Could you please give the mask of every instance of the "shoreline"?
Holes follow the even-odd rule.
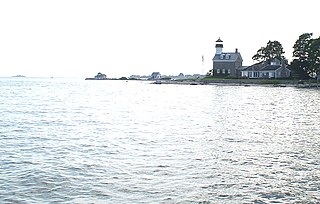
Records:
[[[320,83],[299,83],[299,81],[290,81],[288,80],[284,81],[278,80],[274,81],[264,80],[239,79],[220,79],[218,80],[157,80],[152,82],[152,84],[166,84],[187,85],[210,85],[231,86],[255,86],[276,87],[287,87],[306,88],[320,88]]]

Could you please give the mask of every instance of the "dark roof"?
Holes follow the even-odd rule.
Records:
[[[281,64],[278,64],[272,65],[266,62],[260,62],[255,64],[254,64],[243,69],[244,72],[244,70],[249,71],[272,71],[276,70],[281,67]]]
[[[215,42],[223,42],[220,38],[219,36],[219,39]]]
[[[154,72],[150,75],[154,76],[155,75],[159,75],[161,73],[159,72]]]
[[[216,62],[220,61],[220,62],[224,61],[222,62],[233,62],[237,60],[239,57],[242,62],[242,58],[240,53],[238,51],[237,53],[233,52],[224,52],[220,54],[215,54],[214,58],[212,60]],[[222,55],[223,57],[220,56]]]
[[[245,70],[247,70],[245,69],[249,66],[243,66],[237,69],[241,70],[239,71]]]
[[[262,71],[272,71],[276,70],[282,66],[278,65],[268,65],[266,66],[265,66],[261,69],[259,70]]]
[[[264,67],[262,66],[265,66],[264,62],[261,62],[257,63],[247,67],[244,69],[242,70],[253,71],[258,71],[262,68]]]

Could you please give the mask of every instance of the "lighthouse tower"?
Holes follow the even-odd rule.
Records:
[[[222,52],[223,46],[223,42],[220,38],[219,36],[219,38],[216,42],[215,49],[216,47],[216,54],[221,54]]]

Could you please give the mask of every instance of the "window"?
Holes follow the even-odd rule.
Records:
[[[231,72],[231,69],[228,69],[228,74],[232,73]]]
[[[225,69],[222,69],[222,73],[225,74]]]
[[[220,74],[220,69],[217,69],[217,74]]]
[[[252,77],[258,78],[259,76],[259,72],[254,72],[254,76]]]
[[[221,54],[220,57],[220,59],[224,59],[225,55],[223,54]]]

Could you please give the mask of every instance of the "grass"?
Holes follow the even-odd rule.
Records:
[[[228,78],[210,77],[206,77],[202,79],[199,80],[206,82],[210,82],[215,83],[213,82],[230,83],[237,83],[254,84],[272,84],[276,85],[281,84],[295,84],[299,81],[292,79],[257,79],[239,78]],[[308,82],[309,84],[309,81]]]

